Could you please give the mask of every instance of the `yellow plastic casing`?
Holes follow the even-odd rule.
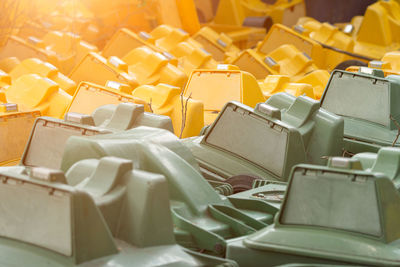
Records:
[[[81,40],[81,38],[71,33],[64,33],[57,31],[52,31],[47,34],[41,39],[34,37],[29,37],[25,40],[17,36],[11,36],[0,50],[0,58],[17,57],[20,61],[29,58],[37,58],[43,61],[51,63],[60,69],[61,72],[65,73],[69,73],[74,66],[89,52],[93,52],[98,51],[96,47]]]
[[[30,37],[26,40],[20,37],[16,36],[10,36],[5,44],[0,49],[0,58],[2,59],[12,57],[16,57],[20,60],[31,58],[37,58],[46,61],[50,62],[56,65],[58,64],[58,59],[53,51],[49,51],[44,48],[44,44],[42,40],[36,38]]]
[[[265,98],[267,99],[273,95],[277,93],[284,92],[288,93],[297,97],[301,95],[305,95],[310,97],[316,99],[314,95],[313,88],[311,85],[304,83],[291,83],[289,76],[277,75],[270,75],[265,78],[265,80],[259,83],[260,87],[262,90]]]
[[[374,59],[380,59],[386,52],[398,50],[400,47],[400,4],[394,0],[388,0],[386,1],[378,1],[368,7],[365,13],[356,37],[355,52],[364,55],[368,56]]]
[[[21,27],[16,34],[18,36],[21,38],[26,39],[31,36],[35,36],[39,38],[41,38],[48,33],[49,29],[49,27],[47,27],[42,23],[34,21],[29,20],[25,20]]]
[[[124,56],[129,52],[134,49],[143,46],[148,46],[153,50],[162,53],[163,50],[154,45],[155,40],[152,35],[143,31],[136,33],[126,28],[122,28],[117,31],[104,47],[102,51],[102,55],[107,58],[111,56],[116,56],[120,58]]]
[[[224,33],[232,39],[235,46],[242,50],[254,47],[260,41],[264,39],[266,33],[266,29],[261,28],[247,27],[242,25],[246,17],[245,9],[242,5],[243,1],[239,0],[220,0],[218,6],[215,17],[212,22],[206,25],[215,31],[219,33]]]
[[[259,0],[220,0],[214,21],[216,24],[224,24],[240,26],[242,25],[246,17],[251,16],[267,16],[271,17],[274,23],[282,23],[286,25],[291,26],[295,24],[299,18],[305,15],[305,5],[303,0],[279,0],[272,4],[267,4]]]
[[[230,58],[236,56],[241,50],[233,44],[233,40],[229,36],[224,33],[218,33],[209,27],[205,26],[200,29],[197,33],[193,35],[193,39],[202,44],[205,49],[210,53],[211,53],[214,59],[220,62],[224,62]]]
[[[10,75],[0,69],[0,103],[6,103],[5,96],[5,94],[3,90],[4,89],[8,88],[11,84],[11,79]]]
[[[166,51],[173,54],[175,48],[179,43],[183,42],[187,42],[196,47],[202,48],[201,44],[190,37],[189,33],[180,28],[169,26],[171,25],[160,25],[150,32],[150,34],[155,40],[154,42],[157,47]]]
[[[85,40],[91,43],[95,43],[99,41],[101,32],[99,28],[96,24],[97,18],[91,10],[85,5],[84,1],[80,0],[71,0],[67,1],[63,1],[58,3],[56,7],[52,8],[50,14],[48,11],[42,19],[44,25],[50,25],[49,28],[53,30],[58,30],[64,32],[71,32],[75,33],[79,35]],[[44,4],[48,6],[48,3]]]
[[[298,83],[308,84],[312,86],[315,100],[316,99],[320,99],[322,96],[326,86],[330,78],[330,74],[327,70],[315,70],[311,72],[306,74],[298,79],[294,79],[293,82]]]
[[[195,69],[215,69],[217,66],[219,62],[215,61],[211,54],[206,51],[205,49],[192,46],[189,42],[181,42],[176,46],[174,50],[174,54],[178,59],[178,66],[183,70],[186,75],[190,75],[191,72]]]
[[[245,16],[270,16],[274,23],[281,23],[288,26],[291,26],[295,24],[299,18],[305,16],[306,12],[305,4],[303,0],[279,0],[272,4],[267,4],[259,0],[242,0],[241,3],[242,4]]]
[[[7,103],[6,96],[4,90],[0,90],[0,104],[3,104],[2,108],[0,108],[0,112],[2,112],[6,111],[7,106],[5,106],[3,105]]]
[[[43,38],[43,42],[47,51],[53,51],[58,60],[57,60],[59,65],[54,64],[64,73],[69,73],[73,68],[77,64],[81,61],[84,56],[90,52],[96,52],[98,51],[97,47],[88,43],[83,41],[81,37],[72,33],[66,32],[57,31],[53,31],[46,34]]]
[[[135,97],[126,92],[121,91],[114,88],[102,86],[93,83],[87,82],[81,82],[78,87],[75,94],[72,99],[69,106],[67,108],[66,112],[73,112],[85,114],[90,114],[96,109],[101,106],[109,104],[113,104],[126,103],[126,102],[144,105],[145,111],[150,111],[149,105],[143,100]]]
[[[334,25],[340,29],[343,32],[349,36],[353,37],[354,38],[356,37],[363,20],[363,16],[354,16],[351,20],[350,22],[340,23],[335,23]]]
[[[394,51],[386,53],[382,58],[381,61],[382,62],[390,65],[390,67],[387,65],[383,65],[382,67],[383,69],[387,69],[389,68],[394,71],[400,71],[400,52],[398,51]]]
[[[263,79],[268,75],[272,74],[287,75],[293,79],[297,79],[301,77],[305,74],[318,69],[312,60],[306,55],[298,50],[295,46],[286,44],[287,45],[282,45],[272,51],[268,54],[261,53],[256,50],[248,49],[240,53],[238,57],[230,63],[236,65],[242,70],[250,72],[258,79]]]
[[[329,24],[325,23],[322,24],[313,20],[310,20],[301,25],[310,26],[310,24],[317,24],[316,31],[309,35],[314,38],[307,37],[308,34],[302,34],[303,31],[307,31],[307,29],[299,25],[295,27],[295,30],[289,28],[281,24],[274,24],[263,41],[257,46],[256,51],[263,54],[268,54],[282,45],[287,44],[292,44],[300,51],[304,52],[308,56],[312,58],[314,62],[319,68],[331,71],[337,66],[344,61],[356,59],[364,62],[368,62],[367,60],[358,58],[350,55],[351,54],[340,52],[338,49],[351,53],[353,52],[354,44],[354,39],[339,31],[339,29]],[[335,49],[330,49],[323,46],[321,43],[323,43],[334,48]]]
[[[233,42],[233,44],[241,50],[255,47],[258,42],[262,41],[265,37],[267,32],[265,28],[258,28],[242,26],[222,24],[209,23],[204,26],[210,27],[213,30],[220,34],[225,33]]]
[[[200,29],[200,25],[197,14],[195,4],[193,0],[154,0],[157,4],[157,16],[158,24],[167,24],[176,27],[184,29],[187,33],[193,34]]]
[[[47,78],[40,77],[39,75],[33,74],[26,74],[13,81],[12,85],[5,90],[7,101],[18,104],[19,110],[22,111],[26,111],[39,110],[42,116],[48,116],[58,118],[63,118],[65,111],[73,98],[61,89],[59,87],[55,82]]]
[[[159,84],[155,86],[147,85],[140,86],[133,91],[131,95],[144,100],[148,103],[151,103],[151,108],[153,112],[157,114],[169,116],[172,121],[175,133],[179,137],[184,138],[198,135],[204,126],[204,107],[202,102],[185,96],[181,95],[181,88],[172,86],[165,84]]]
[[[30,58],[24,60],[14,67],[9,73],[13,80],[14,80],[25,74],[37,74],[42,77],[46,77],[56,82],[60,87],[62,89],[69,94],[73,95],[76,89],[76,83],[63,74],[53,65],[49,63],[36,58]]]
[[[10,104],[8,103],[2,103],[0,95],[0,145],[1,149],[0,160],[0,166],[10,166],[18,164],[19,161],[24,151],[25,145],[30,135],[31,129],[34,123],[35,119],[41,115],[39,110],[34,111],[30,111],[20,112],[16,106],[11,109],[9,108]]]
[[[218,69],[210,70],[194,70],[190,76],[183,93],[184,97],[189,97],[204,102],[204,115],[205,124],[211,124],[215,119],[222,108],[228,101],[234,100],[255,108],[256,103],[265,101],[263,94],[254,76],[247,72],[239,70],[238,67],[226,65],[219,65]]]
[[[156,40],[154,42],[157,48],[163,49],[164,51],[163,55],[170,59],[172,54],[172,56],[178,59],[178,65],[188,76],[193,69],[202,68],[216,68],[217,63],[209,52],[204,49],[201,43],[190,37],[189,34],[181,29],[166,25],[160,25],[149,34]]]
[[[213,0],[194,0],[197,12],[199,19],[200,22],[208,22],[212,20],[214,16],[214,10],[216,5],[215,5]]]
[[[243,26],[243,22],[245,18],[245,14],[240,0],[221,0],[219,2],[217,11],[213,21],[206,25],[215,31],[219,33],[224,33],[232,39],[234,45],[241,49],[241,50],[251,48],[257,45],[258,42],[264,39],[266,33],[266,29],[260,28],[247,27]]]
[[[150,84],[151,85],[155,85],[159,83],[164,83],[179,87],[183,87],[187,79],[187,75],[181,70],[177,67],[171,64],[166,57],[159,53],[154,51],[147,47],[143,46],[135,49],[130,52],[122,59],[128,66],[128,72],[133,74],[136,79],[140,85]]]
[[[128,73],[128,66],[125,62],[120,59],[116,57],[110,57],[108,60],[100,55],[96,53],[91,52],[85,56],[82,60],[71,72],[69,76],[74,81],[78,84],[83,81],[91,82],[97,84],[106,84],[107,81],[114,81],[125,84],[129,85],[132,89],[137,87],[139,83],[136,77]]]

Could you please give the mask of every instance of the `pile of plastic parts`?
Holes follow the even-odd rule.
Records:
[[[0,265],[9,266],[325,266],[400,266],[400,0],[394,0],[112,0],[2,0],[0,4],[3,15],[0,22]]]

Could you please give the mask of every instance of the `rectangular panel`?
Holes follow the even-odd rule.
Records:
[[[60,168],[66,142],[72,136],[91,136],[101,133],[93,129],[91,130],[84,127],[74,126],[58,122],[51,121],[41,118],[36,122],[30,142],[27,145],[25,153],[21,163],[27,166],[38,166],[56,169]]]
[[[380,222],[379,209],[376,193],[375,184],[373,178],[366,176],[357,176],[353,182],[350,174],[340,174],[332,172],[307,170],[305,174],[303,169],[295,171],[283,210],[281,217],[281,223],[285,224],[304,225],[339,229],[352,232],[356,232],[379,237],[382,233]]]
[[[9,161],[19,159],[22,155],[26,144],[29,138],[32,127],[36,118],[40,116],[40,112],[28,112],[24,113],[20,112],[21,113],[8,114],[0,115],[0,147],[1,151],[0,158],[0,164],[3,164]]]
[[[233,100],[241,102],[241,89],[242,84],[240,72],[229,72],[207,71],[198,71],[193,73],[185,91],[185,96],[198,100],[203,101],[204,105],[204,110],[209,111],[220,111],[227,102]]]
[[[24,183],[20,180],[9,178],[6,183],[0,183],[0,235],[4,237],[13,239],[39,246],[62,254],[68,256],[72,255],[71,196],[68,192],[55,190],[50,194],[50,188],[29,183]],[[5,177],[0,175],[1,179]]]
[[[274,125],[268,120],[253,115],[249,112],[239,108],[234,110],[232,106],[228,106],[224,111],[217,124],[207,136],[206,141],[209,144],[225,150],[242,157],[279,176],[283,175],[287,150],[288,134],[288,130],[278,125]]]
[[[336,72],[332,78],[328,88],[322,101],[322,108],[341,116],[352,117],[376,123],[388,127],[390,123],[389,82],[384,80],[344,73]]]

